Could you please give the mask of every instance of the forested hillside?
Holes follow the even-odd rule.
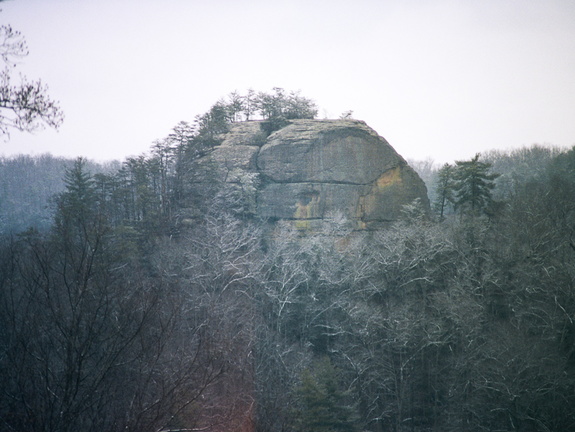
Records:
[[[8,158],[0,158],[0,234],[18,233],[32,227],[43,231],[49,228],[52,223],[54,206],[53,197],[65,190],[64,175],[67,169],[74,165],[74,160],[49,155],[49,154],[38,156],[30,156],[24,155]],[[87,168],[94,174],[118,169],[119,163],[98,164],[93,162],[87,162]]]
[[[279,221],[271,232],[262,221],[239,211],[235,197],[220,194],[217,180],[209,191],[188,192],[181,183],[190,161],[210,152],[229,122],[248,118],[243,108],[233,111],[220,102],[193,124],[180,123],[168,137],[155,143],[148,155],[128,159],[116,170],[94,173],[82,158],[66,168],[62,192],[56,195],[49,231],[30,231],[4,239],[0,251],[0,431],[374,431],[575,431],[575,149],[565,152],[539,146],[508,153],[495,152],[431,170],[428,182],[435,213],[429,217],[416,202],[404,207],[403,218],[386,230],[356,231],[345,217],[335,215],[312,233]],[[283,127],[286,109],[261,113],[269,130]],[[181,216],[192,205],[204,216],[189,221]],[[314,117],[313,104],[300,98],[307,110],[293,116]],[[291,98],[277,91],[275,104]]]

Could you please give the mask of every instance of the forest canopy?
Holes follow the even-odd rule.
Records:
[[[432,216],[418,211],[417,202],[404,207],[403,218],[384,230],[356,231],[342,215],[326,220],[318,231],[305,233],[279,221],[271,234],[265,222],[245,215],[233,197],[220,194],[215,180],[208,190],[189,195],[182,183],[190,161],[210,152],[231,122],[258,119],[264,124],[263,134],[294,117],[312,118],[318,113],[312,101],[276,88],[272,94],[232,95],[190,123],[180,122],[167,137],[153,143],[150,153],[101,167],[82,158],[67,162],[52,157],[3,159],[1,165],[3,236],[0,248],[0,429],[24,431],[180,431],[184,430],[293,431],[570,431],[575,427],[575,211],[575,151],[533,146],[511,152],[491,152],[422,172],[435,206]],[[32,201],[24,201],[27,184],[45,184]],[[201,207],[201,217],[185,222],[181,215],[191,206]],[[39,214],[24,227],[15,215]]]

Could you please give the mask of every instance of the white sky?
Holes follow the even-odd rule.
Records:
[[[575,0],[251,0],[12,0],[0,3],[0,23],[10,24],[25,35],[31,53],[18,68],[31,79],[42,78],[53,98],[59,100],[67,118],[59,131],[46,130],[30,135],[14,131],[9,141],[0,144],[0,155],[22,153],[88,157],[97,160],[121,159],[148,151],[153,141],[167,136],[180,120],[190,121],[232,91],[270,91],[275,85],[313,99],[320,108],[320,118],[338,118],[343,111],[354,110],[354,118],[365,120],[405,158],[446,162],[473,157],[475,153],[491,149],[511,149],[535,143],[569,147],[575,145]]]

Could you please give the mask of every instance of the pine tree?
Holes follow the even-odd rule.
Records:
[[[57,197],[57,208],[55,218],[56,229],[61,237],[73,235],[82,238],[89,236],[97,220],[96,216],[98,209],[96,187],[93,177],[86,169],[87,160],[83,158],[78,158],[70,169],[67,169],[64,176],[65,191]]]
[[[436,185],[436,198],[434,204],[434,208],[439,214],[440,219],[443,219],[448,206],[452,206],[455,204],[454,187],[454,166],[447,163],[445,163],[442,168],[438,171]]]
[[[353,418],[354,408],[346,402],[346,393],[340,389],[338,372],[327,357],[316,364],[313,372],[308,369],[303,372],[300,386],[297,392],[300,404],[300,408],[297,413],[297,421],[302,431],[311,432],[332,432],[336,431],[349,432],[356,430]]]
[[[480,154],[476,154],[470,161],[456,161],[454,176],[454,189],[456,196],[455,206],[463,214],[475,216],[486,213],[493,202],[492,197],[492,191],[495,187],[495,180],[500,174],[490,173],[491,164],[479,161]]]

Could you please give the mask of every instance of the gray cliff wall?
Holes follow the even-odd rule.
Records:
[[[261,122],[248,122],[233,124],[221,143],[210,154],[196,161],[192,170],[196,175],[189,180],[201,187],[218,180],[223,185],[218,194],[232,206],[241,206],[239,211],[272,221],[280,219],[292,221],[299,228],[313,228],[314,224],[338,212],[343,213],[357,229],[373,229],[399,219],[403,206],[419,199],[426,210],[430,209],[425,185],[419,177],[383,138],[361,121],[353,120],[291,120],[290,124],[266,137],[260,128]]]

